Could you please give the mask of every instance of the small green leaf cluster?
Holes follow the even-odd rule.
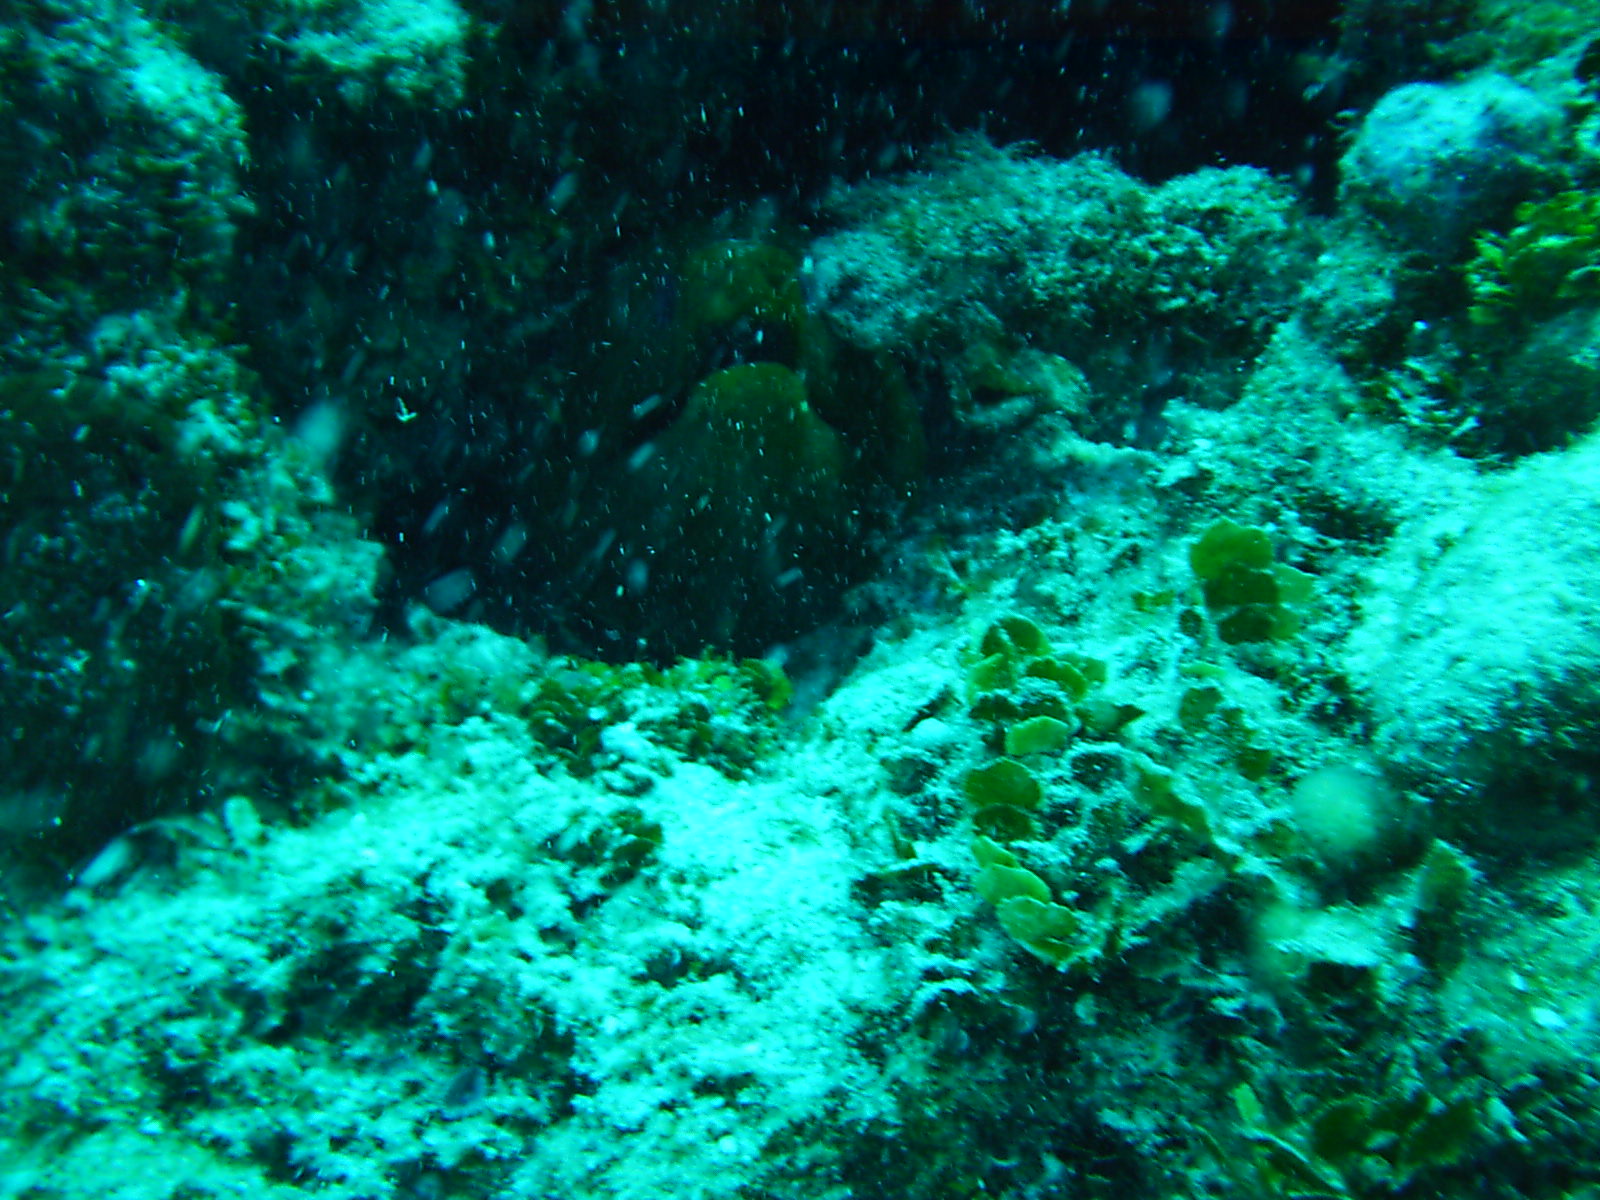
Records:
[[[1088,918],[1083,912],[1055,902],[1048,884],[1041,877],[1021,866],[1015,855],[996,840],[980,835],[974,839],[973,850],[980,869],[975,884],[980,895],[995,907],[1001,925],[1009,935],[1031,953],[1055,967],[1065,969],[1092,956],[1095,951]]]
[[[587,777],[606,763],[602,737],[607,728],[630,723],[654,745],[711,766],[731,777],[741,777],[754,763],[774,731],[773,717],[790,703],[792,686],[781,668],[764,660],[715,657],[686,658],[664,668],[645,663],[614,664],[572,657],[555,658],[539,666],[529,662],[501,671],[483,669],[472,656],[462,655],[440,670],[426,696],[426,710],[449,725],[477,715],[504,714],[525,722],[537,738],[573,774]]]
[[[1567,190],[1541,201],[1525,202],[1516,209],[1514,226],[1506,233],[1485,233],[1476,240],[1477,254],[1465,270],[1471,297],[1469,317],[1476,325],[1495,326],[1526,323],[1553,314],[1577,302],[1600,300],[1600,192]]]
[[[984,632],[969,670],[972,716],[990,726],[990,747],[1003,755],[968,771],[961,786],[971,809],[977,892],[994,907],[1003,930],[1032,954],[1059,969],[1082,967],[1102,955],[1107,934],[1091,913],[1057,902],[1047,881],[1024,866],[1006,843],[1034,840],[1038,836],[1035,817],[1044,800],[1044,786],[1021,758],[1062,752],[1082,733],[1107,738],[1142,713],[1136,707],[1112,704],[1096,693],[1109,674],[1105,662],[1085,655],[1056,651],[1036,622],[1015,614],[996,619]]]
[[[1107,663],[1091,656],[1054,650],[1038,625],[1023,616],[1009,615],[994,622],[984,633],[968,673],[973,696],[969,711],[976,719],[989,724],[996,747],[1008,755],[1021,756],[1062,751],[1083,731],[1107,737],[1143,713],[1133,706],[1112,704],[1095,692],[1107,680]]]
[[[538,683],[527,718],[544,743],[557,751],[573,770],[584,774],[594,769],[602,730],[608,725],[632,720],[656,743],[736,777],[753,765],[770,731],[770,717],[787,704],[793,690],[780,668],[759,659],[684,658],[664,669],[641,663],[615,665],[577,659]]]
[[[1261,529],[1224,519],[1216,522],[1189,548],[1190,567],[1201,582],[1204,600],[1223,642],[1231,645],[1281,640],[1297,632],[1301,623],[1297,610],[1311,598],[1311,577],[1275,561],[1268,535]]]
[[[1233,1094],[1243,1136],[1251,1148],[1250,1165],[1267,1195],[1330,1198],[1402,1194],[1420,1172],[1459,1162],[1479,1135],[1483,1124],[1483,1105],[1476,1097],[1461,1095],[1446,1101],[1419,1087],[1389,1098],[1349,1097],[1324,1106],[1297,1130],[1278,1128],[1248,1085],[1240,1085]]]

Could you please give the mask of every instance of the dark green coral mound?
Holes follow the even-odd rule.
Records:
[[[652,268],[644,265],[618,289],[595,337],[609,349],[584,377],[584,431],[594,448],[562,483],[560,503],[539,506],[574,514],[569,527],[550,530],[559,571],[572,579],[568,615],[600,651],[666,656],[711,648],[753,654],[817,621],[870,560],[871,541],[921,473],[921,423],[903,376],[890,361],[837,344],[803,306],[796,255],[765,240],[720,240],[699,244]]]

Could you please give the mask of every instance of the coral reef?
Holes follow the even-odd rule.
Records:
[[[0,675],[1,1194],[39,1200],[639,1198],[787,1200],[1262,1196],[1578,1200],[1600,1188],[1596,759],[1600,666],[1593,0],[1348,3],[1336,14],[1280,5],[964,5],[515,5],[492,0],[18,0],[0,30]],[[910,40],[858,38],[870,18]]]

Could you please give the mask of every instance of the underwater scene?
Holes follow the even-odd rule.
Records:
[[[0,1200],[1600,1200],[1600,0],[0,0]]]

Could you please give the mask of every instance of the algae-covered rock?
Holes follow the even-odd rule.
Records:
[[[6,480],[0,507],[10,537],[0,576],[9,611],[0,631],[0,669],[8,683],[0,703],[0,854],[26,849],[32,871],[49,875],[141,821],[204,808],[235,788],[285,782],[321,754],[321,722],[312,718],[325,647],[364,631],[372,614],[381,551],[328,509],[332,492],[299,452],[263,426],[248,374],[220,347],[181,338],[159,321],[103,322],[101,375],[52,368],[0,378],[0,436]]]
[[[992,398],[987,405],[958,397],[955,415],[974,432],[1013,428],[1020,422],[1007,397],[1032,393],[1039,411],[1065,412],[1080,430],[1117,438],[1140,418],[1134,405],[1151,380],[1150,358],[1174,371],[1191,361],[1197,374],[1207,367],[1192,351],[1202,345],[1254,353],[1291,307],[1321,234],[1288,186],[1253,168],[1202,169],[1151,187],[1097,153],[1056,160],[972,138],[930,158],[928,172],[894,181],[866,183],[841,198],[835,209],[844,226],[814,243],[806,277],[812,306],[844,339],[858,346],[917,355],[960,356],[965,378],[957,391]],[[1112,348],[1137,343],[1151,347],[1150,355],[1129,355]],[[1026,344],[1034,357],[1000,352],[1007,344]],[[1094,412],[1093,393],[1106,397]]]
[[[363,629],[371,615],[380,549],[357,538],[348,515],[334,515],[321,461],[275,429],[255,375],[240,362],[234,293],[240,236],[257,210],[243,180],[255,163],[243,107],[224,74],[199,56],[217,44],[142,6],[55,0],[13,6],[0,37],[0,384],[0,432],[6,466],[0,509],[8,535],[0,582],[6,602],[0,661],[8,685],[0,702],[0,847],[8,882],[59,883],[64,870],[123,832],[201,809],[236,788],[287,782],[320,754],[306,728],[313,664],[329,642]]]
[[[1545,97],[1500,75],[1486,74],[1456,84],[1415,83],[1396,88],[1381,99],[1366,116],[1341,163],[1343,200],[1372,214],[1409,246],[1444,261],[1459,255],[1473,231],[1502,214],[1526,194],[1552,165],[1561,118],[1558,108]]]
[[[271,54],[274,68],[284,79],[339,99],[353,110],[366,113],[382,103],[389,118],[397,107],[458,105],[465,92],[470,39],[478,31],[467,9],[453,0],[250,0],[228,5],[213,5],[204,0],[172,0],[162,6],[163,16],[181,18],[196,56],[240,73],[264,70],[260,60]]]
[[[10,838],[50,837],[80,851],[184,794],[214,750],[213,740],[196,734],[238,696],[239,666],[221,631],[215,600],[223,585],[209,492],[213,464],[173,456],[177,413],[142,410],[127,392],[82,378],[43,372],[8,378],[0,387],[0,424],[8,483],[0,507],[9,535],[0,581],[8,616],[0,630],[0,671],[6,679],[0,752],[0,826]]]
[[[1496,850],[1572,837],[1574,828],[1593,829],[1594,813],[1589,793],[1600,721],[1600,594],[1592,582],[1600,553],[1600,441],[1593,437],[1566,452],[1533,458],[1488,486],[1477,507],[1403,530],[1372,575],[1361,622],[1349,641],[1347,662],[1375,716],[1378,748],[1391,767],[1417,789],[1450,800],[1445,817],[1477,835],[1474,845]]]
[[[61,349],[56,339],[83,337],[96,320],[133,310],[167,306],[193,316],[212,315],[219,306],[211,292],[227,275],[241,220],[254,211],[242,178],[251,161],[242,108],[217,76],[187,54],[173,32],[130,5],[107,18],[96,4],[17,5],[0,36],[0,224],[6,243],[0,263],[0,326],[5,360]]]

